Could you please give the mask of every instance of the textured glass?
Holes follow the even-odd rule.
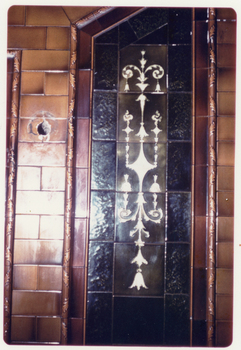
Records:
[[[134,298],[114,297],[114,315],[113,338],[113,344],[128,344],[155,345],[159,345],[163,344],[163,335],[164,311],[163,298]]]
[[[128,288],[132,285],[137,267],[135,263],[131,264],[130,263],[136,255],[137,251],[137,247],[133,244],[115,244],[115,271],[114,290],[115,294],[122,295],[132,295],[139,296],[137,295],[156,296],[163,296],[164,292],[164,246],[159,245],[145,245],[142,251],[143,257],[147,260],[148,264],[142,266],[142,271],[145,282],[147,289],[138,290],[135,288]]]
[[[101,191],[91,191],[91,200],[90,223],[90,239],[95,240],[113,240],[115,227],[115,219],[114,215],[115,211],[115,196],[113,192]]]
[[[167,237],[168,241],[180,241],[189,242],[190,238],[191,222],[191,193],[170,193],[168,197],[168,218],[167,233]]]
[[[168,28],[168,24],[164,24],[162,27],[147,35],[136,42],[136,44],[167,44],[167,38]]]
[[[169,143],[168,148],[168,190],[191,191],[191,143],[182,143],[173,143]]]
[[[189,296],[183,295],[166,295],[165,302],[166,300],[165,307],[165,344],[171,346],[169,345],[176,346],[188,346],[190,339],[189,322],[190,324],[189,315],[189,306],[190,302],[189,300]]]
[[[105,242],[98,242],[90,241],[89,248],[88,276],[88,290],[95,291],[112,291],[112,280],[113,258],[113,243]]]
[[[92,176],[91,183],[92,189],[115,189],[115,181],[116,171],[115,167],[116,159],[116,147],[115,142],[111,142],[93,141],[92,144]]]
[[[169,46],[169,91],[192,91],[192,79],[191,45],[180,45],[178,46]]]
[[[167,9],[159,8],[149,8],[129,20],[129,22],[131,26],[139,39],[146,35],[159,28],[168,22],[168,11]]]
[[[90,293],[90,291],[87,295],[87,309],[86,332],[86,345],[111,345],[111,331],[112,325],[111,327],[112,305],[112,293]]]
[[[112,90],[116,90],[117,86],[117,67],[118,49],[116,45],[95,45],[95,67],[94,84],[94,88],[97,89]]]
[[[137,40],[137,36],[135,34],[128,21],[127,21],[119,25],[119,43],[120,49],[121,49],[136,41]]]
[[[190,44],[191,42],[192,20],[192,9],[184,9],[176,8],[174,9],[170,9],[169,12],[169,44]]]
[[[95,40],[96,43],[108,43],[117,44],[118,42],[118,27],[116,27],[112,29],[97,37]]]
[[[190,254],[190,249],[189,244],[167,243],[166,270],[166,293],[189,293],[189,276]]]
[[[104,92],[99,92],[95,91],[93,95],[93,139],[104,140],[115,140],[116,136],[116,124],[117,102],[117,97],[116,93]]]
[[[168,136],[169,140],[191,140],[191,114],[192,98],[191,94],[185,94],[169,94],[168,106],[169,108],[169,117]]]

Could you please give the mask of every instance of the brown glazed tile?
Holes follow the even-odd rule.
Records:
[[[77,113],[77,118],[90,118],[90,87],[91,71],[89,70],[79,70],[77,74],[78,74],[78,79],[77,100],[76,105]]]
[[[219,320],[232,320],[233,310],[233,300],[232,296],[222,295],[216,295],[216,319]]]
[[[37,317],[37,341],[40,342],[60,342],[61,334],[61,318],[59,317],[53,317],[55,318],[47,317]]]
[[[236,19],[237,16],[235,10],[231,8],[217,8],[217,19]]]
[[[200,118],[196,118],[195,123],[196,123],[195,128],[196,129],[195,134],[195,164],[198,165],[206,165],[207,163],[207,148],[208,124],[208,118],[206,117],[198,117]]]
[[[84,266],[85,264],[85,245],[87,233],[86,231],[87,229],[87,224],[86,219],[75,219],[74,230],[74,232],[72,240],[72,265],[73,267],[77,267]]]
[[[46,166],[65,166],[66,144],[58,144],[36,143],[18,143],[18,165]]]
[[[64,71],[68,70],[69,56],[69,52],[67,51],[49,50],[24,50],[22,54],[22,70],[64,70]]]
[[[217,267],[222,268],[233,268],[233,243],[222,242],[218,242],[220,243],[217,243],[216,252],[217,250]]]
[[[68,89],[69,77],[68,73],[46,73],[45,78],[45,94],[48,95],[68,95]]]
[[[39,234],[39,216],[37,215],[16,215],[15,218],[15,238],[18,239],[37,239]]]
[[[44,26],[42,25],[53,26],[57,25],[62,26],[67,26],[71,25],[68,19],[61,6],[26,6],[26,25],[33,25]]]
[[[42,72],[22,72],[21,79],[21,93],[24,94],[43,94],[44,92],[44,73]]]
[[[233,291],[233,270],[231,269],[216,268],[216,293],[221,294],[227,294],[232,295]]]
[[[51,216],[47,215],[49,216],[41,216],[40,219],[40,238],[43,239],[54,239],[58,240],[59,239],[63,239],[64,231],[64,216]]]
[[[40,190],[40,172],[41,168],[37,167],[23,167],[19,166],[17,169],[17,190]]]
[[[76,169],[76,179],[75,186],[76,184],[75,193],[75,216],[80,218],[84,218],[87,217],[87,209],[88,189],[88,185],[87,187],[88,179],[88,169]]]
[[[217,195],[218,209],[217,207],[218,216],[223,216],[225,217],[234,215],[234,194],[235,193],[226,191],[224,192],[218,192]]]
[[[218,21],[217,24],[217,43],[220,44],[224,43],[225,44],[229,43],[231,44],[235,44],[236,42],[236,24],[235,22],[227,21]]]
[[[47,112],[52,114],[55,118],[67,118],[68,112],[68,97],[66,96],[22,96],[21,99],[20,113],[20,117],[30,118],[43,111],[47,111]]]
[[[49,49],[69,50],[70,48],[70,30],[69,28],[61,27],[48,27],[47,30],[47,43],[46,48]]]
[[[218,217],[217,222],[217,240],[220,242],[233,242],[234,223],[234,218],[232,217]]]
[[[71,292],[70,311],[70,315],[71,317],[80,318],[84,318],[84,276],[85,268],[72,268],[71,285]]]
[[[78,49],[79,47],[78,58],[78,68],[81,69],[90,69],[91,67],[91,43],[92,37],[88,34],[80,30],[79,35],[79,42]]]
[[[195,65],[196,63],[196,68],[207,68],[208,66],[208,57],[209,57],[208,53],[207,34],[208,29],[208,25],[206,21],[198,21],[195,28],[196,32],[196,48],[195,46],[196,54],[196,58]]]
[[[36,290],[37,288],[37,266],[33,265],[33,266],[26,265],[22,266],[13,265],[13,289],[30,290]]]
[[[196,116],[207,116],[208,114],[208,102],[207,104],[208,98],[208,70],[206,69],[197,69],[196,72],[196,80],[195,84],[196,94],[195,106],[196,110]]]
[[[221,166],[217,167],[217,190],[220,191],[233,191],[234,189],[234,167],[224,167]]]
[[[52,290],[61,291],[62,289],[62,267],[60,266],[39,266],[38,271],[38,285],[37,289],[40,290]]]
[[[70,345],[83,345],[83,319],[77,318],[71,318],[69,319],[70,323],[70,330],[69,328],[70,336]]]
[[[71,21],[72,23],[78,21],[76,20],[80,19],[94,11],[99,9],[101,7],[91,6],[63,6],[63,8],[68,17]]]
[[[218,116],[234,116],[235,114],[235,93],[233,92],[218,92],[217,95],[217,110]]]
[[[217,91],[235,91],[236,85],[236,72],[235,68],[218,68],[217,73]]]
[[[8,25],[24,25],[25,23],[25,6],[11,6],[8,11]]]
[[[8,27],[8,48],[15,49],[45,49],[46,43],[46,28],[42,28],[32,27],[31,28],[25,27],[21,27],[17,26],[19,27]]]
[[[64,192],[55,192],[33,191],[17,191],[16,200],[16,214],[31,214],[64,215]]]
[[[58,265],[62,265],[63,241],[61,240],[43,240],[45,241],[37,240],[15,240],[14,249],[14,264],[41,264]]]
[[[206,264],[206,218],[205,216],[201,217],[196,216],[195,219],[195,226],[194,253],[194,267],[197,268],[201,268],[199,267],[205,268]]]
[[[50,132],[47,136],[39,134],[38,129],[39,126],[44,120],[41,113],[38,113],[39,117],[34,116],[33,118],[20,118],[19,123],[19,141],[28,142],[38,142],[38,143],[47,141],[48,142],[55,142],[57,141],[62,142],[66,142],[67,132],[67,119],[59,119],[49,118],[45,119],[50,127]]]
[[[221,44],[217,45],[217,66],[220,67],[235,67],[236,65],[236,45],[232,44]]]
[[[79,167],[85,167],[85,168],[89,166],[89,149],[90,145],[89,145],[90,125],[90,121],[87,119],[77,119],[76,138],[76,166]]]
[[[57,190],[64,191],[65,189],[65,167],[42,167],[42,184],[41,189],[44,190]]]
[[[217,321],[216,324],[216,344],[214,344],[218,347],[228,347],[232,342],[232,334],[233,324],[230,320],[230,322]]]
[[[94,20],[89,24],[88,24],[82,28],[83,31],[88,34],[92,36],[98,33],[104,29],[102,27],[98,20]]]
[[[60,315],[61,311],[61,292],[42,292],[20,291],[14,290],[12,297],[12,315],[28,315],[51,316],[56,316]]]
[[[207,167],[205,166],[196,166],[195,169],[195,179],[194,181],[195,185],[195,189],[194,193],[195,195],[194,200],[195,212],[196,216],[205,216],[207,208],[206,207],[206,187]]]
[[[194,280],[193,287],[194,285],[193,294],[193,307],[194,315],[193,315],[195,320],[205,320],[206,316],[206,272],[205,268],[194,268]]]
[[[35,317],[16,316],[12,316],[11,321],[11,341],[27,342],[31,342],[36,341],[36,321]]]
[[[235,118],[233,117],[218,117],[217,122],[217,139],[219,140],[223,140],[234,141],[235,139]]]
[[[234,142],[218,142],[217,152],[218,150],[217,157],[217,165],[232,166],[234,166]]]

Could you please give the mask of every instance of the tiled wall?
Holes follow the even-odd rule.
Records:
[[[216,278],[216,346],[228,346],[232,340],[233,289],[233,237],[234,193],[234,168],[235,124],[235,91],[236,61],[235,57],[236,47],[236,13],[231,9],[218,9],[217,12],[217,226],[216,249],[216,263],[217,267]]]
[[[8,47],[12,49],[17,48],[22,50],[18,145],[16,196],[16,208],[14,245],[11,340],[15,342],[60,342],[61,293],[62,287],[62,267],[65,189],[65,168],[68,98],[69,40],[70,23],[62,8],[51,9],[21,6],[10,9],[9,16]],[[44,131],[43,116],[47,122],[46,127],[50,132]]]
[[[190,269],[191,197],[191,108],[192,101],[191,68],[191,39],[192,11],[188,9],[147,9],[97,38],[95,44],[92,143],[92,169],[87,298],[87,311],[86,344],[97,344],[188,345],[190,333],[189,302]],[[130,63],[140,66],[141,50],[145,50],[146,67],[153,63],[162,64],[166,73],[160,81],[161,94],[150,94],[154,86],[150,75],[148,81],[145,127],[149,135],[144,142],[144,149],[147,157],[152,163],[154,143],[151,136],[152,123],[151,116],[158,110],[163,118],[159,126],[162,130],[158,143],[158,182],[162,191],[158,195],[158,207],[162,209],[164,216],[160,224],[144,223],[150,232],[143,250],[143,255],[148,261],[148,265],[141,267],[148,289],[129,288],[134,280],[136,266],[130,263],[135,256],[136,247],[134,243],[136,236],[130,238],[129,232],[135,225],[136,221],[122,223],[118,214],[124,204],[122,187],[124,174],[128,173],[132,189],[129,193],[129,209],[135,211],[138,188],[138,177],[125,167],[125,126],[123,116],[127,109],[133,116],[129,127],[135,129],[130,135],[130,163],[138,158],[139,146],[136,135],[138,131],[139,104],[135,102],[139,91],[135,84],[135,78],[129,79],[130,93],[124,93],[125,80],[121,74],[123,68]],[[144,197],[148,203],[143,207],[151,211],[152,194],[148,193],[155,172],[150,171],[143,182]]]
[[[11,341],[16,342],[60,342],[60,330],[65,172],[68,101],[68,79],[70,40],[70,24],[94,10],[94,7],[35,7],[15,6],[9,10],[8,23],[8,49],[22,50],[22,56],[18,143],[18,154],[15,238],[14,242],[13,293]],[[97,143],[114,142],[116,129],[111,116],[115,111],[110,104],[115,98],[116,91],[100,91],[94,95],[93,129],[90,117],[91,63],[91,45],[92,35],[130,13],[128,9],[117,9],[80,31],[79,40],[76,113],[75,164],[75,212],[73,222],[69,343],[75,345],[85,342],[85,309],[87,305],[87,339],[88,343],[136,342],[135,329],[139,330],[140,322],[133,316],[140,305],[150,326],[153,319],[158,327],[163,328],[163,319],[159,319],[165,307],[165,331],[157,334],[149,327],[154,344],[171,344],[175,341],[183,344],[189,342],[189,306],[185,265],[182,269],[182,289],[175,287],[176,271],[172,262],[182,260],[180,252],[189,258],[190,230],[183,231],[181,222],[189,220],[185,214],[183,204],[188,205],[189,188],[180,188],[180,184],[190,184],[176,177],[175,168],[169,172],[167,179],[168,200],[165,208],[169,213],[164,241],[158,246],[165,247],[166,254],[165,269],[166,284],[163,296],[146,298],[116,296],[112,299],[112,286],[110,281],[116,261],[114,257],[122,243],[117,243],[110,232],[111,225],[107,225],[98,245],[96,241],[96,232],[92,226],[90,241],[89,280],[86,272],[88,263],[85,249],[88,240],[89,222],[89,200],[110,203],[105,217],[112,217],[112,198],[96,196],[96,188],[89,199],[90,157],[89,146],[91,128],[93,132],[93,148]],[[218,103],[217,142],[217,264],[216,297],[216,346],[230,345],[232,326],[233,200],[235,86],[235,13],[228,9],[218,9],[217,36],[217,99]],[[206,346],[206,271],[206,228],[207,224],[206,187],[207,174],[208,80],[207,9],[195,9],[196,61],[196,102],[196,115],[195,190],[194,207],[195,215],[193,283],[193,345]],[[180,60],[189,43],[191,28],[182,26],[182,20],[190,21],[190,11],[170,11],[169,18],[172,23],[169,34],[162,22],[165,18],[163,10],[155,11],[147,10],[147,17],[143,18],[141,14],[131,21],[125,21],[120,26],[120,49],[139,39],[139,44],[159,44],[169,46],[170,64],[169,86],[171,90],[168,101],[168,133],[169,153],[174,155],[181,144],[184,154],[190,145],[191,135],[189,114],[182,115],[180,124],[177,118],[177,110],[190,108],[190,86],[183,82],[192,63]],[[100,102],[108,95],[110,97],[105,114],[109,115],[107,127],[112,136],[106,141],[105,126],[99,118],[97,106],[103,106]],[[51,130],[49,136],[40,137],[36,129],[43,120],[41,114],[43,110],[49,113],[46,119]],[[106,39],[103,43],[100,36],[98,45],[113,50],[113,36]],[[118,72],[106,68],[103,73],[112,79]],[[148,36],[146,29],[149,25],[154,30],[159,26],[156,34]],[[146,344],[145,331],[139,341]],[[90,292],[85,301],[85,284]],[[129,329],[133,329],[130,338],[125,338]],[[182,65],[182,75],[174,68]],[[12,73],[8,73],[8,79],[10,88]],[[103,182],[110,186],[109,181],[103,176]],[[95,132],[99,133],[101,140],[95,138]],[[148,310],[155,308],[154,317]],[[178,213],[172,209],[177,205],[179,209]],[[10,116],[10,98],[7,111]],[[100,257],[106,258],[103,266]],[[167,168],[173,169],[170,161]],[[43,125],[38,130],[43,133]],[[114,310],[113,319],[110,310]],[[182,50],[175,55],[175,50]],[[152,20],[146,21],[149,15]],[[110,54],[106,62],[112,58]],[[108,270],[107,274],[100,272]]]
[[[231,9],[217,9],[217,36],[216,40],[217,46],[217,109],[217,194],[216,199],[217,205],[216,268],[216,334],[215,345],[220,346],[228,346],[232,340],[233,264],[233,213],[234,179],[234,138],[235,116],[235,72],[236,62],[235,58],[236,46],[236,13]],[[209,56],[207,40],[208,22],[208,12],[204,9],[197,9],[195,13],[196,17],[196,69],[195,80],[196,98],[195,102],[196,110],[196,144],[195,161],[195,213],[194,252],[194,282],[193,345],[206,345],[206,327],[205,323],[206,315],[206,247],[205,249],[207,230],[207,204],[206,199],[207,193],[208,137],[208,64]]]

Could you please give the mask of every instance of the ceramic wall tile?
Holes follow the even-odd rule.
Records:
[[[70,23],[62,7],[58,6],[27,6],[26,9],[26,24],[29,25],[37,25],[41,26],[43,25],[54,26],[58,25],[61,26],[65,26],[69,27]]]
[[[36,340],[36,321],[35,317],[21,316],[12,316],[11,321],[11,341],[21,342],[22,341],[27,342],[25,341],[32,342]]]
[[[70,28],[60,27],[48,27],[47,30],[47,35],[46,48],[49,49],[65,50],[69,50],[70,48],[70,42],[69,38],[70,32]]]
[[[23,265],[19,266],[14,264],[13,269],[13,289],[17,290],[36,290],[37,288],[37,266],[35,265],[32,266],[28,265]]]
[[[22,70],[52,70],[57,71],[62,70],[66,71],[68,70],[69,58],[69,53],[68,51],[48,50],[24,50],[22,56]]]
[[[86,345],[111,345],[111,326],[112,304],[112,293],[95,293],[89,292],[87,295],[87,313],[86,336]]]
[[[57,240],[59,239],[63,239],[64,231],[64,216],[56,216],[50,215],[52,216],[46,215],[41,215],[40,218],[40,231],[39,238],[42,239],[53,239]]]
[[[95,52],[95,68],[94,87],[95,89],[112,90],[117,90],[117,60],[118,56],[117,53],[117,46],[113,45],[96,45]]]
[[[41,168],[39,167],[21,167],[19,166],[17,170],[17,190],[40,190],[40,174]]]
[[[21,49],[45,49],[46,43],[46,28],[42,27],[36,28],[38,27],[23,27],[19,26],[13,27],[10,26],[8,29],[8,48]]]
[[[39,235],[39,216],[37,215],[16,215],[15,218],[15,239],[37,239]]]
[[[164,305],[163,298],[141,298],[115,297],[114,300],[113,343],[117,345],[121,344],[130,345],[159,345],[163,344],[163,338],[164,310]]]
[[[68,91],[69,77],[68,73],[50,73],[46,72],[45,75],[45,94],[48,95],[68,95]]]
[[[62,267],[60,266],[39,266],[38,269],[38,290],[48,290],[61,291],[62,289]]]
[[[60,342],[61,338],[61,318],[59,317],[38,317],[37,320],[37,341],[40,342]]]
[[[21,93],[24,94],[44,94],[44,72],[22,72],[21,77]]]
[[[60,305],[61,299],[61,292],[41,292],[23,291],[19,291],[15,290],[17,291],[13,291],[12,312],[13,315],[27,315],[52,316],[56,316],[60,315],[61,309]]]
[[[25,6],[11,6],[8,11],[8,25],[24,25],[25,23]]]
[[[84,286],[85,270],[83,267],[79,268],[80,267],[75,267],[71,269],[71,291],[70,296],[71,294],[70,303],[70,317],[79,318],[83,318],[84,316],[84,292],[85,294]]]

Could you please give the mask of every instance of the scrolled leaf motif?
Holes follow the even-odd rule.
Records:
[[[77,41],[77,29],[75,25],[72,25],[71,28],[71,35],[73,40],[76,41]]]
[[[19,59],[15,54],[14,59],[14,73],[19,73],[20,71],[20,60]]]
[[[216,103],[213,97],[210,97],[210,108],[213,113],[216,113]]]
[[[70,73],[70,85],[71,85],[74,90],[75,88],[75,84],[76,86],[75,81],[75,75],[72,73]]]
[[[214,50],[211,48],[210,49],[210,61],[212,64],[216,64],[216,59]]]
[[[208,307],[210,315],[214,316],[214,303],[209,297],[208,302]]]
[[[67,326],[65,322],[63,320],[62,323],[62,333],[64,338],[67,339]]]
[[[73,121],[73,117],[71,117],[70,119],[69,117],[68,124],[68,131],[71,137],[73,138],[74,136],[74,130]]]
[[[15,92],[17,90],[19,82],[19,74],[17,74],[13,81],[12,87],[12,91]]]
[[[64,266],[68,265],[68,264],[70,260],[70,248],[66,250],[64,255],[63,264]]]
[[[62,308],[62,312],[65,313],[68,311],[69,307],[69,298],[65,298],[65,300],[63,302]]]
[[[66,287],[69,287],[69,276],[68,272],[64,270],[63,273],[63,281]]]
[[[75,65],[77,59],[77,55],[76,51],[74,51],[71,56],[71,60],[70,65],[73,66]]]
[[[211,247],[209,247],[209,258],[212,264],[215,264],[215,256],[214,249]]]
[[[213,169],[210,175],[210,183],[212,186],[215,182],[216,178],[216,173]]]
[[[213,287],[214,285],[215,278],[215,274],[213,273],[211,273],[209,277],[208,284],[209,282],[209,287]]]
[[[210,147],[210,152],[209,152],[211,160],[211,161],[215,163],[216,161],[216,154],[215,150],[213,146]]]
[[[215,37],[216,26],[214,24],[210,27],[209,32],[209,38],[212,39]]]
[[[12,264],[12,253],[9,247],[6,247],[6,252],[5,257],[7,261],[8,262],[10,263],[8,264]]]
[[[70,239],[71,233],[71,226],[70,225],[66,220],[65,225],[65,233],[68,239],[69,237]]]
[[[216,125],[215,121],[213,120],[210,124],[209,128],[209,132],[210,136],[215,135]]]
[[[15,118],[17,118],[18,108],[15,102],[13,101],[12,100],[11,110],[12,116]]]

